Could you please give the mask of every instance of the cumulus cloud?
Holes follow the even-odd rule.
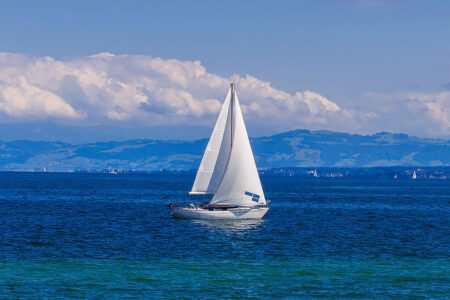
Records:
[[[433,136],[450,136],[450,92],[422,93],[399,92],[393,94],[371,93],[366,94],[365,99],[367,104],[364,110],[370,115],[366,121],[367,126],[373,126],[378,129]]]
[[[36,57],[12,53],[0,53],[0,122],[14,122],[52,119],[61,122],[86,125],[133,124],[141,126],[188,125],[212,125],[218,113],[230,82],[236,81],[239,97],[247,123],[255,127],[271,128],[272,132],[299,128],[318,129],[329,129],[364,133],[378,130],[399,131],[416,134],[449,135],[449,121],[450,93],[421,94],[413,93],[401,93],[393,95],[370,93],[360,99],[364,104],[357,109],[342,106],[313,91],[299,91],[293,94],[275,88],[269,83],[250,75],[243,76],[236,74],[229,78],[208,72],[199,61],[185,61],[138,55],[116,55],[109,53],[101,53],[90,56],[59,60],[49,57]]]
[[[11,116],[18,117],[41,116],[50,116],[72,118],[80,118],[81,114],[75,111],[73,107],[68,104],[59,96],[53,93],[30,84],[24,77],[21,76],[16,78],[12,78],[8,81],[4,81],[0,82],[0,110]]]
[[[128,121],[151,125],[172,124],[201,124],[217,115],[229,84],[233,79],[237,84],[243,110],[248,119],[254,122],[293,124],[287,127],[302,127],[327,123],[326,118],[342,119],[341,108],[335,103],[318,94],[311,91],[298,92],[293,95],[273,87],[268,83],[249,75],[242,77],[236,74],[230,79],[209,72],[197,61],[184,61],[137,55],[116,55],[109,53],[102,53],[87,57],[82,57],[61,61],[48,57],[34,57],[11,53],[0,53],[0,112],[10,117],[34,119],[43,119],[51,117],[71,119],[81,119],[88,124]]]

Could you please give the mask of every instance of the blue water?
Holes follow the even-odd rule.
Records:
[[[450,180],[415,180],[395,181],[285,177],[261,177],[267,198],[272,199],[271,208],[263,221],[220,222],[205,222],[171,219],[167,206],[169,202],[181,203],[190,200],[186,195],[193,181],[193,176],[23,173],[0,173],[0,298],[192,298],[248,298],[343,297],[356,298],[415,297],[446,298],[450,293]]]

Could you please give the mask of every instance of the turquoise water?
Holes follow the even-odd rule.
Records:
[[[70,174],[0,173],[0,298],[277,298],[315,297],[332,298],[447,298],[450,293],[450,225],[450,181],[378,181],[343,179],[267,177],[262,178],[267,197],[272,200],[271,208],[263,221],[215,222],[178,220],[169,218],[168,202],[181,203],[190,199],[185,195],[194,179],[190,176]]]
[[[0,275],[3,279],[0,287],[11,297],[37,296],[94,297],[149,297],[174,298],[193,297],[197,298],[288,297],[300,296],[335,297],[372,297],[395,296],[399,297],[422,296],[444,298],[450,294],[449,279],[450,259],[410,259],[390,260],[382,259],[360,260],[310,259],[279,259],[250,261],[239,259],[209,259],[188,258],[182,259],[127,260],[95,259],[32,261],[24,261],[2,264]]]

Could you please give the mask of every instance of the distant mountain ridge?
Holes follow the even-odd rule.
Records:
[[[290,167],[369,167],[392,166],[450,166],[450,140],[421,138],[406,135],[383,132],[370,135],[363,135],[323,131],[295,130],[265,137],[250,138],[258,168],[264,169]],[[123,171],[191,170],[198,167],[208,139],[202,139],[194,141],[180,141],[146,140],[134,140],[103,142],[75,145],[59,142],[23,141],[0,142],[0,171],[49,171],[64,172],[87,171],[106,171],[112,169]]]

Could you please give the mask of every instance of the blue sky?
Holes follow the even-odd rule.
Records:
[[[296,128],[327,129],[367,134],[379,131],[391,131],[431,137],[450,137],[450,1],[353,0],[331,1],[260,0],[251,1],[0,1],[0,81],[0,133],[4,139],[26,138],[57,139],[78,142],[103,139],[150,138],[194,138],[208,136],[230,79],[236,79],[250,135],[263,135]],[[29,128],[39,128],[39,133],[30,133]]]

